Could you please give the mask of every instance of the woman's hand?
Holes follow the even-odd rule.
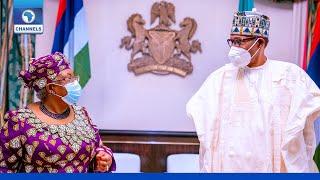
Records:
[[[103,151],[99,151],[96,156],[96,168],[95,170],[100,172],[104,172],[108,171],[112,164],[112,158],[107,152]]]

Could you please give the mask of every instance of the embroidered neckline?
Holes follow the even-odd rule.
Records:
[[[82,142],[90,143],[90,141],[95,139],[95,132],[91,125],[90,125],[88,117],[85,114],[82,108],[78,106],[73,105],[72,107],[75,113],[75,119],[68,123],[60,125],[58,124],[48,124],[44,122],[37,118],[33,111],[29,109],[21,109],[17,111],[22,113],[18,114],[19,118],[26,118],[27,123],[33,127],[26,132],[28,136],[35,136],[38,131],[44,133],[39,138],[43,140],[47,140],[50,135],[52,136],[53,140],[60,139],[63,144],[69,146],[73,151],[77,153],[81,148]]]

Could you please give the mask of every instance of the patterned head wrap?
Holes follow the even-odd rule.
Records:
[[[70,65],[66,58],[62,53],[58,52],[54,53],[54,54],[41,57],[37,59],[32,59],[29,63],[29,68],[20,72],[19,77],[21,79],[24,81],[26,87],[33,89],[37,92],[44,88],[47,84],[55,81],[58,74],[62,71],[68,69],[70,69]]]

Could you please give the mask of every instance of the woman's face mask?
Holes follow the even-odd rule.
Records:
[[[228,54],[228,57],[230,61],[234,66],[239,67],[244,67],[248,65],[251,61],[252,59],[257,53],[260,49],[260,46],[259,48],[251,57],[251,54],[249,52],[252,48],[257,43],[259,39],[258,38],[248,50],[247,50],[243,48],[232,46]]]
[[[80,97],[82,89],[78,81],[76,80],[62,86],[62,85],[57,84],[53,83],[52,84],[66,88],[67,94],[66,96],[62,96],[58,94],[53,91],[51,93],[55,95],[56,96],[61,97],[64,102],[70,105],[76,104],[78,101]]]

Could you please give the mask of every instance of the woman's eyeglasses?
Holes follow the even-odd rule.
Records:
[[[80,81],[80,77],[78,76],[72,76],[70,77],[64,77],[66,78],[56,80],[56,83],[64,85],[65,84],[75,81]]]

